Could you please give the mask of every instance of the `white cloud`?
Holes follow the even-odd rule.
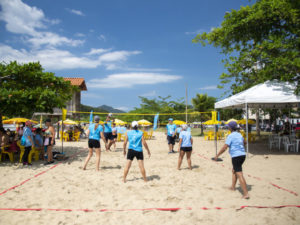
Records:
[[[125,68],[120,68],[127,71],[142,72],[167,72],[171,71],[170,69],[160,68],[137,68],[127,67],[123,67]]]
[[[208,32],[206,33],[213,31],[214,28],[215,30],[215,27],[211,27],[210,29],[199,29],[195,31],[187,32],[184,33],[187,35],[196,35],[204,32]]]
[[[121,110],[126,112],[129,111],[129,107],[123,106],[119,106],[121,107],[113,107],[116,109]]]
[[[79,10],[72,9],[68,9],[68,7],[66,10],[73,14],[80,16],[85,16],[84,13]]]
[[[107,52],[111,50],[112,49],[101,49],[103,48],[97,49],[93,48],[89,51],[91,52],[85,53],[85,55],[99,55]]]
[[[157,93],[154,89],[153,91],[140,95],[140,96],[145,97],[153,97],[157,95]]]
[[[198,89],[203,90],[215,90],[219,88],[215,85],[210,85],[212,86],[206,86]]]
[[[85,37],[86,35],[82,33],[76,33],[75,36],[80,37]]]
[[[113,51],[115,52],[110,52],[102,55],[99,59],[104,62],[108,62],[123,61],[127,60],[128,57],[132,55],[135,55],[143,53],[140,51]]]
[[[120,74],[114,74],[110,75],[105,78],[101,79],[93,79],[89,81],[88,82],[88,86],[91,88],[128,88],[132,87],[136,85],[149,85],[154,84],[169,83],[183,78],[180,76],[155,73],[122,73]]]
[[[81,92],[82,98],[88,98],[86,99],[92,98],[103,99],[103,95],[98,94],[90,92]]]

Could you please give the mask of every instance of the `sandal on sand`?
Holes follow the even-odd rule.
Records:
[[[44,163],[44,165],[48,165],[54,163],[54,161],[49,161],[51,162],[48,161]]]

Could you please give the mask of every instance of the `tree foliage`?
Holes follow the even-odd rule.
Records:
[[[206,94],[197,94],[195,98],[192,98],[192,103],[195,111],[202,112],[206,112],[213,111],[214,109],[214,105],[216,101],[216,98],[214,97],[209,96]],[[194,117],[198,117],[199,120],[203,121],[211,119],[211,114],[201,114],[197,116]]]
[[[296,83],[297,87],[296,93],[300,93],[300,0],[259,0],[250,6],[241,7],[239,10],[233,10],[225,15],[221,26],[208,33],[205,32],[196,36],[193,42],[204,45],[209,44],[219,48],[228,57],[223,60],[228,71],[220,76],[221,82],[220,88],[223,88],[225,84],[230,84],[232,95],[250,87],[268,80],[274,80],[274,79]]]
[[[53,112],[53,108],[57,107],[60,108],[65,107],[67,101],[71,99],[73,92],[77,90],[77,88],[71,85],[70,81],[64,81],[64,79],[60,77],[56,77],[52,72],[45,72],[40,63],[36,62],[37,63],[20,64],[15,61],[8,64],[4,63],[0,63],[0,114],[10,117],[18,116],[31,118],[34,112]]]

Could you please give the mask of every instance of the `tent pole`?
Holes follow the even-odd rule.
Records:
[[[246,117],[246,133],[247,147],[246,145],[247,156],[248,158],[249,148],[249,143],[248,128],[248,105],[249,104],[245,103]]]

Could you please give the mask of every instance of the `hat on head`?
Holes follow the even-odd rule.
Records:
[[[32,122],[29,120],[25,122],[26,127],[27,126],[32,125]]]
[[[182,127],[183,130],[187,130],[188,126],[187,124],[183,124]]]
[[[228,127],[232,129],[236,129],[237,127],[237,123],[234,121],[230,121],[227,125]]]
[[[131,125],[133,127],[138,127],[138,122],[137,121],[133,121]]]
[[[168,121],[173,121],[173,118],[169,118]]]
[[[51,123],[51,119],[49,118],[44,121],[47,122]]]
[[[112,117],[112,113],[109,113],[108,116],[111,117]]]
[[[94,118],[95,122],[99,122],[100,121],[100,117],[99,116],[95,116]]]

